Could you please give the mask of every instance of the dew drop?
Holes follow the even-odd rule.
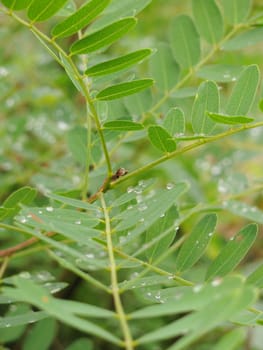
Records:
[[[42,214],[44,212],[42,210],[38,210],[38,214]]]
[[[150,296],[148,297],[152,296],[152,293],[151,292],[147,292],[147,296]]]
[[[87,253],[89,254],[85,254],[86,258],[91,259],[93,259],[95,257],[93,253]]]
[[[6,323],[5,326],[6,328],[11,327],[11,324],[10,323]]]
[[[21,272],[19,275],[20,277],[26,279],[30,279],[31,278],[31,274],[30,273],[25,271],[26,272]]]
[[[128,187],[127,189],[127,193],[131,193],[134,192],[134,188],[132,187]]]
[[[142,286],[146,286],[146,282],[142,282],[141,285]]]
[[[81,224],[81,220],[77,220],[76,219],[75,224],[80,225]]]
[[[173,280],[174,278],[173,274],[172,276],[171,274],[169,277],[168,275],[168,280]]]
[[[159,301],[161,298],[161,294],[160,296],[159,294],[155,296],[155,299]]]
[[[160,219],[161,218],[165,217],[165,213],[163,213],[160,215]]]
[[[173,183],[169,183],[166,185],[166,189],[169,190],[173,189],[174,185]]]
[[[211,283],[212,286],[215,287],[219,286],[221,284],[222,280],[221,278],[215,278]]]
[[[233,236],[232,237],[231,236],[229,240],[232,241],[236,238]]]
[[[51,212],[55,209],[51,206],[47,206],[46,209],[46,211]]]
[[[131,210],[133,207],[134,206],[130,205],[127,207],[127,210]]]
[[[210,232],[208,235],[210,238],[213,234],[213,232]]]
[[[196,293],[200,292],[202,288],[202,285],[200,284],[198,284],[193,287],[193,292]]]
[[[27,221],[27,220],[23,215],[20,219],[21,224],[22,223],[26,223]]]
[[[139,212],[140,211],[143,211],[147,209],[148,208],[146,204],[145,203],[141,203],[138,207]]]
[[[142,223],[146,220],[144,218],[140,218],[139,221],[140,222]]]

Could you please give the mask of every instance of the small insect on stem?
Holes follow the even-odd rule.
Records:
[[[124,168],[120,168],[114,173],[116,174],[112,175],[111,180],[113,180],[114,181],[127,174],[129,172]]]

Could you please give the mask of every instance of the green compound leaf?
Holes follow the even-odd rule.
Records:
[[[170,42],[174,57],[181,67],[185,68],[189,68],[196,64],[199,61],[201,52],[200,47],[200,40],[199,35],[192,20],[189,16],[181,15],[176,17],[172,24],[172,27],[170,35]]]
[[[153,79],[142,79],[138,80],[134,80],[130,82],[127,82],[114,85],[107,88],[101,91],[96,95],[96,99],[99,100],[111,100],[118,99],[125,96],[131,95],[138,92],[150,87],[153,83]]]
[[[85,74],[89,76],[100,76],[114,73],[115,72],[128,68],[137,63],[140,62],[152,53],[152,49],[144,49],[136,51],[135,51],[129,54],[95,65],[89,68],[85,71]]]
[[[112,24],[77,41],[71,46],[70,51],[72,55],[90,53],[100,49],[111,44],[120,38],[131,29],[134,27],[137,21],[134,17],[128,17],[115,22]]]
[[[224,11],[224,15],[226,19],[230,24],[235,25],[235,24],[242,23],[248,17],[250,8],[251,6],[251,1],[249,0],[230,0],[232,1],[226,0],[221,0],[221,3],[223,7]]]
[[[144,128],[142,124],[136,122],[125,120],[116,120],[118,121],[113,121],[107,122],[103,125],[103,129],[113,130],[118,131],[134,131],[141,130]]]
[[[182,246],[177,257],[176,264],[176,271],[182,272],[192,267],[200,258],[203,254],[211,239],[216,226],[217,216],[214,214],[208,214],[201,219],[194,228],[192,232],[188,238]]]
[[[86,26],[95,18],[107,7],[111,0],[93,0],[81,7],[81,8],[61,22],[56,25],[52,30],[52,36],[56,38],[59,37],[66,37],[71,35],[75,33],[79,30]]]
[[[254,118],[243,116],[232,116],[221,114],[209,112],[206,114],[214,121],[218,123],[225,124],[233,125],[240,124],[245,124],[254,121]]]
[[[192,123],[193,131],[198,134],[209,134],[213,129],[216,123],[207,116],[207,112],[213,112],[217,113],[219,108],[219,93],[217,85],[211,81],[206,81],[201,84],[198,89],[193,106],[192,111]]]
[[[91,211],[95,211],[99,210],[99,208],[93,204],[88,203],[81,200],[76,199],[68,197],[55,193],[46,193],[45,196],[54,200],[64,204],[67,205],[78,208],[79,209],[83,209]]]
[[[180,68],[177,62],[175,61],[170,48],[167,44],[162,43],[157,46],[157,52],[151,57],[150,62],[150,72],[152,76],[156,82],[156,86],[160,91],[165,92],[169,91],[173,86],[175,86],[179,78]]]
[[[16,11],[25,9],[29,6],[32,1],[33,0],[2,0],[1,2],[8,8],[13,9],[11,10],[16,10]]]
[[[245,68],[239,77],[235,85],[231,95],[228,102],[226,109],[226,114],[233,116],[241,116],[246,115],[249,111],[254,101],[258,86],[259,82],[260,74],[259,69],[257,65],[251,65]],[[210,110],[207,111],[211,112]]]
[[[244,257],[256,239],[257,235],[258,228],[256,224],[249,224],[239,231],[226,245],[219,254],[218,256],[208,268],[206,276],[206,280],[210,280],[216,277],[223,276],[232,271]]]
[[[222,38],[224,30],[223,19],[219,9],[217,5],[214,0],[192,0],[192,7],[196,25],[200,34],[207,42],[211,44],[215,44]]]
[[[171,135],[161,126],[157,125],[153,125],[148,128],[148,134],[150,141],[154,147],[155,147],[159,150],[166,153],[172,152],[177,149],[176,148],[176,144],[175,140],[173,140]]]
[[[3,288],[3,293],[17,300],[29,303],[41,309],[51,316],[70,326],[83,332],[93,334],[99,337],[107,340],[112,343],[119,344],[119,339],[101,327],[90,321],[88,321],[78,316],[78,310],[76,313],[75,302],[57,299],[53,297],[42,287],[27,279],[17,277],[15,280],[15,284],[16,288],[7,287]],[[101,317],[104,315],[104,317],[111,317],[115,314],[107,310],[86,304],[81,306],[86,308],[86,312],[90,311],[89,316],[94,317],[94,313]]]
[[[183,135],[185,132],[185,118],[183,110],[177,107],[175,108],[171,108],[165,116],[163,124],[163,126],[167,131],[170,134],[175,137],[178,136]]]
[[[44,21],[51,17],[57,12],[65,5],[68,0],[33,0],[30,4],[30,5],[27,12],[28,18],[33,22],[37,22]]]

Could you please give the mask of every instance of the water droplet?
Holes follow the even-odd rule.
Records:
[[[42,214],[44,212],[42,210],[38,210],[38,214]]]
[[[119,239],[119,243],[122,244],[126,243],[127,241],[127,237],[125,236],[120,236]]]
[[[143,202],[143,197],[141,195],[137,195],[136,198],[137,203],[139,204]]]
[[[76,219],[75,224],[80,225],[81,224],[81,220],[77,220]]]
[[[32,218],[32,214],[28,214],[27,217],[28,218]]]
[[[237,80],[237,78],[236,77],[232,77],[231,81],[233,81],[233,82]]]
[[[4,67],[0,67],[0,75],[1,77],[5,77],[9,74],[8,70]]]
[[[5,326],[6,328],[11,327],[11,324],[10,323],[6,323]]]
[[[229,79],[231,77],[229,73],[227,73],[223,75],[224,80],[225,79]]]
[[[20,219],[21,224],[22,223],[26,223],[27,221],[26,217],[22,216]]]
[[[137,287],[134,285],[132,285],[131,288],[134,289]]]
[[[173,189],[174,185],[173,183],[169,183],[166,185],[166,189],[169,190]]]
[[[235,236],[232,236],[232,238],[231,236],[229,240],[232,241],[235,239]]]
[[[36,276],[39,280],[43,281],[47,281],[52,280],[54,279],[52,275],[47,271],[40,271]]]
[[[127,189],[127,193],[131,193],[134,192],[134,188],[132,187],[128,187]]]
[[[218,183],[218,191],[221,193],[227,193],[228,191],[228,187],[224,180],[220,179]]]
[[[161,295],[159,294],[158,293],[155,297],[155,299],[160,300],[161,299]]]
[[[91,259],[92,259],[96,256],[92,253],[87,253],[89,254],[85,254],[86,258]]]
[[[69,125],[63,121],[58,121],[57,126],[59,130],[64,131],[65,131],[69,129]]]
[[[160,219],[161,218],[165,217],[165,213],[163,213],[160,215]]]
[[[193,287],[193,292],[196,293],[200,292],[203,286],[200,284],[198,284]]]
[[[142,286],[146,286],[146,282],[142,282],[141,285]]]
[[[151,292],[147,292],[147,296],[150,296],[148,297],[152,296],[152,293]]]
[[[29,279],[31,278],[31,274],[30,273],[25,271],[26,272],[22,272],[18,275],[22,278]]]
[[[139,186],[144,188],[145,187],[146,187],[145,181],[144,180],[140,180],[138,183]]]
[[[144,218],[140,218],[139,221],[140,222],[142,223],[146,220]]]
[[[133,207],[134,206],[130,205],[127,207],[127,210],[131,210]]]
[[[140,211],[143,211],[147,209],[148,208],[146,204],[145,203],[141,203],[138,207],[139,212]]]
[[[46,209],[46,211],[51,212],[55,209],[51,206],[47,206]]]
[[[29,321],[30,325],[31,324],[37,321],[35,320],[37,319],[32,319],[30,320]]]
[[[142,193],[142,189],[137,187],[137,188],[134,189],[134,192],[137,194],[141,194]]]
[[[251,212],[256,212],[257,210],[257,208],[256,207],[252,207],[251,210]]]
[[[199,243],[199,240],[196,240],[196,245],[200,244]]]
[[[212,286],[215,287],[220,285],[222,281],[222,279],[220,278],[215,278],[211,283]]]
[[[171,274],[169,277],[168,275],[168,280],[173,280],[174,278],[173,274],[172,276]]]
[[[213,232],[210,232],[208,235],[210,238],[213,234]]]

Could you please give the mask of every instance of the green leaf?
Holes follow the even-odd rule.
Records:
[[[85,91],[84,91],[82,86],[79,81],[77,75],[76,77],[76,73],[72,67],[68,59],[68,57],[63,57],[65,56],[60,54],[60,60],[69,78],[78,91],[80,91],[84,97],[85,95]]]
[[[225,279],[206,284],[198,284],[192,288],[193,287],[177,287],[179,286],[152,291],[152,292],[149,298],[151,302],[154,302],[154,305],[147,306],[133,312],[128,316],[132,319],[141,319],[168,316],[180,313],[184,313],[204,309],[209,302],[216,302],[218,295],[224,296],[229,294],[232,290],[241,288],[245,285],[243,279],[239,276],[227,276]],[[158,305],[155,303],[159,301]]]
[[[26,9],[28,7],[32,0],[2,0],[1,2],[8,8],[12,9],[13,10],[17,10],[15,11]]]
[[[93,23],[89,29],[90,30],[94,31],[102,28],[111,23],[112,23],[121,18],[129,16],[135,16],[147,6],[153,0],[121,0],[123,1],[116,0],[112,0],[110,4],[106,9],[101,17]]]
[[[208,43],[212,44],[216,44],[222,38],[224,30],[223,23],[223,19],[220,11],[217,5],[214,0],[192,0],[192,7],[193,13],[198,30],[200,34]]]
[[[47,313],[42,311],[39,311],[35,312],[31,311],[20,315],[12,316],[8,316],[0,318],[0,328],[13,327],[22,326],[20,325],[25,325],[44,319],[48,317]]]
[[[153,275],[148,277],[140,278],[136,278],[136,276],[134,281],[130,280],[128,281],[126,280],[118,284],[121,290],[126,290],[142,288],[147,288],[153,286],[157,286],[163,285],[174,284],[173,276],[172,275],[168,276],[163,276]]]
[[[200,258],[204,254],[205,250],[209,243],[211,239],[215,229],[217,218],[216,214],[209,214],[205,216],[197,223],[192,232],[182,246],[177,257],[176,262],[176,269],[178,272],[182,272],[192,267]]]
[[[18,204],[30,204],[35,198],[37,194],[37,190],[28,186],[25,186],[12,193],[4,202],[3,205],[4,208],[16,208],[20,205]]]
[[[235,125],[238,124],[245,124],[254,121],[254,118],[243,116],[232,116],[221,114],[210,112],[208,112],[207,115],[214,121],[218,123],[225,124]]]
[[[163,127],[174,137],[183,135],[185,132],[185,118],[183,110],[177,107],[175,108],[171,108],[167,113],[165,116],[163,123]]]
[[[118,131],[132,131],[141,130],[144,128],[142,124],[140,123],[135,122],[127,120],[115,120],[117,121],[112,121],[104,123],[103,125],[103,129],[106,129]]]
[[[43,310],[53,317],[68,325],[81,331],[85,333],[93,334],[110,342],[115,344],[119,344],[119,339],[112,334],[96,324],[79,317],[74,314],[71,309],[71,301],[63,300],[58,300],[53,297],[47,293],[46,289],[36,284],[30,280],[24,278],[20,278],[16,277],[15,282],[16,288],[4,287],[3,290],[4,295],[7,295],[17,300],[29,303]],[[86,304],[87,309],[90,306],[91,311],[95,308],[91,305]],[[104,309],[96,308],[96,311]],[[108,309],[104,311],[108,313]]]
[[[138,80],[135,80],[128,82],[117,84],[104,89],[97,94],[96,97],[97,100],[111,100],[116,99],[136,93],[150,87],[153,83],[153,79],[142,79]]]
[[[214,64],[210,65],[204,66],[199,69],[197,73],[197,76],[204,79],[211,80],[218,82],[223,82],[223,83],[227,82],[236,81],[237,77],[239,76],[243,69],[243,67],[242,66],[238,66],[222,64]]]
[[[240,202],[236,200],[228,200],[223,203],[223,209],[227,210],[235,215],[243,217],[252,221],[259,222],[257,223],[263,224],[263,211],[255,207],[251,206],[248,204]]]
[[[89,68],[85,71],[85,74],[89,76],[98,76],[110,74],[128,68],[137,63],[140,62],[152,53],[152,49],[144,49],[136,51],[135,51],[129,54],[104,62],[100,63]]]
[[[83,166],[85,166],[87,162],[87,132],[86,128],[77,125],[77,126],[68,131],[67,138],[67,142],[69,149],[72,154],[73,158]]]
[[[218,343],[210,349],[212,350],[236,350],[240,348],[241,349],[243,344],[246,340],[246,333],[244,329],[235,329],[231,331],[222,336]]]
[[[50,206],[45,208],[28,208],[24,207],[21,211],[19,216],[16,217],[17,221],[18,221],[31,227],[37,228],[48,231],[56,232],[61,234],[66,237],[79,242],[86,245],[88,244],[88,237],[99,236],[101,232],[93,228],[100,222],[96,217],[89,217],[86,213],[75,210],[54,208]]]
[[[94,350],[92,341],[90,339],[86,338],[80,338],[76,340],[67,347],[66,346],[65,350]]]
[[[257,232],[258,228],[256,224],[249,224],[242,229],[233,237],[229,241],[216,258],[208,268],[206,276],[206,280],[210,280],[216,277],[223,276],[232,271],[239,263],[244,257],[254,242],[257,236]]]
[[[240,34],[229,40],[223,44],[222,49],[226,51],[240,50],[247,47],[255,45],[263,41],[263,27],[257,27],[244,32]]]
[[[51,17],[57,12],[65,5],[68,0],[40,0],[42,1],[37,0],[33,0],[30,4],[27,13],[28,18],[33,22],[37,22],[44,21]]]
[[[249,14],[251,5],[251,1],[249,0],[230,0],[232,1],[226,0],[221,0],[221,3],[223,7],[224,11],[224,15],[226,19],[230,24],[234,25],[242,22],[245,21]]]
[[[179,196],[183,194],[188,188],[187,183],[178,183],[175,185],[169,184],[166,190],[161,190],[157,192],[154,197],[146,199],[142,202],[134,206],[130,209],[122,212],[115,217],[115,220],[122,220],[118,224],[115,229],[120,231],[128,228],[137,224],[137,227],[132,231],[128,237],[126,242],[129,242],[129,239],[133,239],[136,235],[144,231],[149,227],[163,215],[175,203]]]
[[[198,33],[192,20],[189,16],[181,15],[176,17],[172,24],[172,27],[170,35],[170,41],[173,54],[177,62],[184,68],[189,68],[199,62],[201,52],[200,47],[200,39]]]
[[[72,35],[86,26],[95,18],[107,7],[111,0],[92,0],[83,6],[70,16],[61,22],[56,25],[52,30],[52,36],[56,38],[59,37],[66,37]]]
[[[156,82],[156,86],[160,91],[165,92],[169,91],[173,87],[175,86],[177,82],[179,77],[180,69],[178,63],[175,61],[170,48],[167,44],[162,43],[157,46],[157,52],[151,57],[150,62],[150,73]]]
[[[147,229],[146,233],[145,244],[149,243],[160,236],[162,237],[157,242],[147,249],[145,254],[149,261],[151,263],[163,253],[170,245],[174,239],[176,234],[175,220],[178,218],[178,211],[173,205],[166,213],[155,222],[152,226]]]
[[[246,115],[249,111],[254,101],[258,86],[259,82],[260,74],[259,69],[257,65],[251,65],[245,68],[239,77],[235,85],[227,104],[226,110],[226,114],[233,116],[235,115],[239,116]]]
[[[176,144],[175,140],[173,140],[171,135],[161,126],[157,125],[153,125],[148,128],[148,136],[152,145],[163,152],[167,153],[172,152],[176,150]]]
[[[55,320],[51,318],[47,318],[47,319],[42,320],[32,327],[30,331],[26,336],[23,345],[23,350],[36,350],[34,349],[42,350],[46,350],[50,349],[50,347],[56,335],[57,327],[56,321]]]
[[[93,52],[98,50],[113,43],[134,27],[137,22],[135,18],[131,17],[127,17],[120,20],[110,25],[79,40],[73,43],[71,47],[70,46],[70,51],[72,55],[79,54],[85,54]]]
[[[93,204],[88,203],[81,200],[75,199],[54,193],[51,193],[49,192],[45,194],[47,197],[59,202],[70,206],[75,207],[79,209],[84,209],[90,211],[95,211],[99,210],[99,208]]]
[[[261,289],[262,287],[263,289],[263,264],[262,264],[253,272],[248,276],[246,281],[248,284],[252,284],[256,287]]]
[[[185,349],[190,344],[209,331],[227,320],[233,315],[238,313],[242,310],[250,305],[255,300],[255,291],[251,288],[244,287],[242,288],[235,288],[227,293],[219,294],[216,301],[207,301],[206,306],[199,311],[184,316],[177,320],[154,331],[144,335],[141,338],[137,339],[138,344],[142,344],[177,337],[175,336],[185,335],[175,342],[175,344],[168,348],[168,350],[178,350]],[[208,312],[208,310],[213,310],[213,312]]]
[[[127,109],[129,113],[135,117],[144,113],[145,112],[149,111],[152,105],[153,101],[151,91],[149,88],[138,93],[129,96],[124,98],[124,104]]]
[[[217,113],[219,108],[219,93],[217,85],[211,81],[205,81],[199,86],[194,102],[192,109],[192,123],[193,131],[198,134],[209,134],[213,129],[216,123],[207,116],[207,112],[213,112]]]

